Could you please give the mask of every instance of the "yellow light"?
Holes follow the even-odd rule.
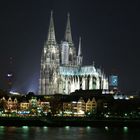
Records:
[[[133,99],[134,97],[135,96],[130,96],[130,99]]]

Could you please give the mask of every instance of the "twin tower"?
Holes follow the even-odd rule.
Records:
[[[49,27],[47,40],[44,45],[43,52],[42,50],[41,63],[40,75],[39,84],[39,94],[42,95],[51,95],[60,93],[61,94],[69,94],[74,91],[80,89],[84,89],[82,90],[89,89],[108,89],[108,80],[104,74],[102,73],[100,69],[96,69],[93,65],[88,66],[84,66],[82,65],[83,57],[81,51],[81,39],[79,40],[78,53],[76,53],[76,49],[73,42],[72,38],[70,22],[70,16],[68,13],[67,20],[66,28],[65,32],[64,39],[59,45],[56,41],[54,25],[53,17],[53,13],[51,12],[50,22]]]

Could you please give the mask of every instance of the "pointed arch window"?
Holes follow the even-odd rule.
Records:
[[[53,61],[55,59],[54,52],[52,52],[51,57]]]
[[[69,57],[69,61],[72,61],[72,54],[70,52]]]

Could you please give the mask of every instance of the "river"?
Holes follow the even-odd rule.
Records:
[[[0,126],[0,140],[140,140],[140,128],[130,128],[126,127],[114,128],[104,127],[100,128],[96,127],[97,128],[91,127],[68,127],[70,126],[62,127],[30,127],[26,126],[20,127],[10,127]]]

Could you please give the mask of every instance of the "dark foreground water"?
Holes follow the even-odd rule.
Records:
[[[0,140],[140,140],[140,128],[130,128],[126,127],[116,128],[112,128],[106,127],[102,128],[84,127],[42,127],[29,127],[25,126],[21,127],[8,127],[0,126]]]

